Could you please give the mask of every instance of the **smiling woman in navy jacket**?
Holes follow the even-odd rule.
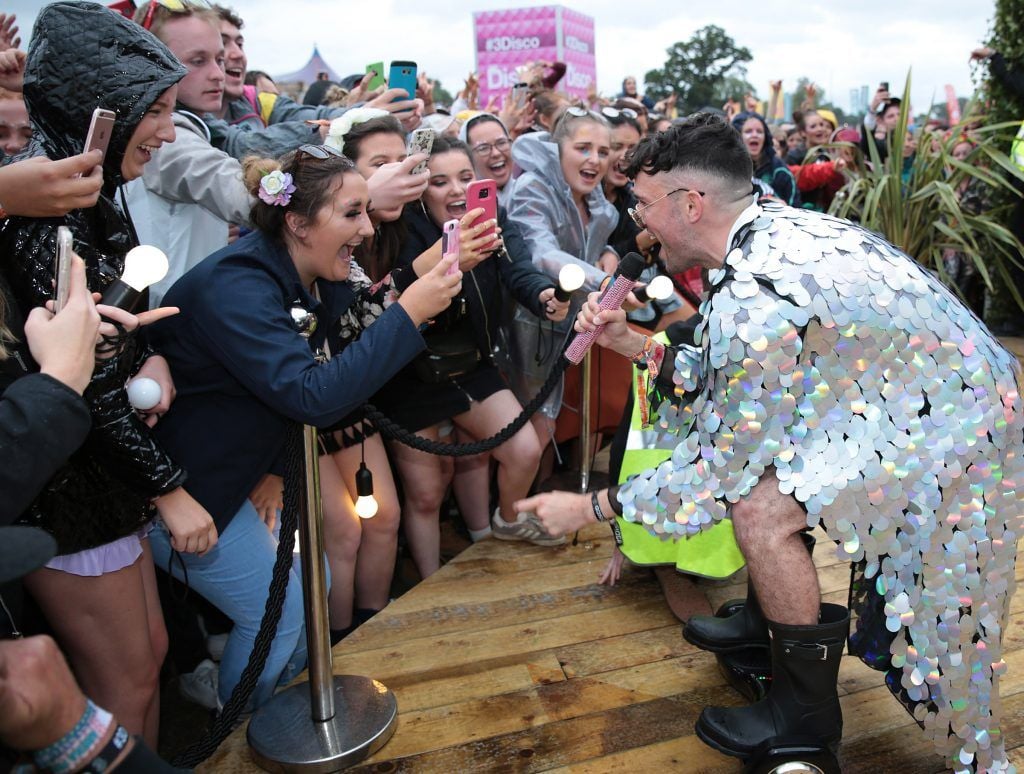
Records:
[[[154,327],[154,338],[172,368],[178,399],[155,429],[162,443],[189,472],[190,492],[213,515],[220,541],[204,555],[181,555],[182,562],[171,562],[171,548],[164,529],[153,530],[154,555],[161,566],[172,565],[172,571],[191,585],[235,622],[219,668],[220,701],[227,701],[248,659],[265,605],[277,543],[246,497],[281,454],[289,421],[327,427],[358,407],[424,347],[418,327],[446,308],[461,288],[461,273],[445,274],[450,258],[409,286],[357,340],[321,366],[310,349],[324,345],[323,331],[354,301],[354,291],[346,285],[353,249],[370,233],[367,186],[350,161],[323,146],[304,146],[282,158],[280,170],[263,161],[247,169],[247,184],[258,198],[250,217],[257,230],[206,259],[175,284],[164,299],[182,309],[178,317]],[[293,571],[278,632],[254,698],[255,707],[269,698],[278,682],[292,678],[305,661],[301,588]],[[319,328],[308,342],[297,333],[293,318],[299,308],[316,314]]]

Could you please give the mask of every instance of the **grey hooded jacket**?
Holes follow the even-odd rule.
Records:
[[[585,228],[573,200],[571,190],[562,173],[558,145],[552,141],[549,132],[525,134],[512,145],[512,157],[524,173],[508,184],[511,189],[508,201],[509,217],[520,224],[531,251],[535,265],[556,280],[562,267],[568,263],[579,263],[587,275],[583,289],[589,292],[597,289],[606,275],[596,264],[603,251],[612,249],[607,242],[618,221],[617,209],[605,198],[600,185],[587,197],[591,217]]]

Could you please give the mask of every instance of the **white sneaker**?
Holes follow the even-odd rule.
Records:
[[[179,678],[179,691],[184,698],[208,709],[215,710],[221,709],[218,690],[219,674],[219,666],[209,659],[204,659],[191,673],[182,674]]]
[[[219,663],[222,659],[223,653],[227,643],[229,635],[228,633],[221,633],[223,634],[207,635],[205,639],[206,648],[212,660]]]
[[[512,541],[523,541],[543,546],[556,546],[564,544],[566,540],[565,536],[555,537],[546,532],[534,514],[530,512],[519,512],[515,522],[507,523],[501,518],[500,508],[495,510],[491,520],[492,532],[493,536],[498,539]]]

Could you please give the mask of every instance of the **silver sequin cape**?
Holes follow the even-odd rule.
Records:
[[[619,491],[626,518],[665,538],[688,537],[729,515],[729,503],[739,501],[772,466],[781,492],[793,495],[807,510],[809,527],[822,523],[843,558],[865,562],[864,575],[884,599],[885,627],[896,634],[888,653],[919,720],[953,770],[1001,770],[1008,767],[999,720],[998,678],[1006,669],[1000,645],[1014,586],[1015,543],[1024,512],[1024,421],[1018,383],[1020,366],[969,310],[917,263],[880,238],[848,222],[817,213],[766,203],[737,234],[722,269],[711,272],[697,349],[681,349],[676,361],[676,393],[696,392],[695,401],[676,407],[665,401],[657,419],[663,431],[682,437],[670,460],[632,480]]]

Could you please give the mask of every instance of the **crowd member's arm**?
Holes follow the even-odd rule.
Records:
[[[357,408],[425,347],[417,327],[447,307],[461,285],[461,274],[445,275],[450,261],[442,261],[429,275],[413,285],[368,328],[360,338],[322,365],[318,365],[306,343],[294,334],[290,314],[280,305],[278,285],[268,274],[253,270],[244,254],[235,260],[222,262],[206,292],[211,295],[197,299],[189,324],[198,340],[247,389],[279,413],[297,421],[327,428]],[[234,295],[245,302],[225,304],[221,289],[229,287]]]
[[[596,290],[607,275],[601,269],[586,262],[561,249],[556,235],[559,229],[565,228],[564,224],[557,222],[549,203],[554,197],[545,183],[538,178],[528,173],[511,184],[515,186],[509,204],[509,218],[519,224],[535,265],[552,278],[557,278],[562,267],[569,263],[576,263],[583,269],[585,277],[584,290]]]
[[[215,147],[189,128],[182,128],[176,115],[176,138],[174,142],[164,146],[144,168],[143,178],[146,190],[173,201],[199,204],[224,221],[231,223],[247,223],[253,201],[244,183],[241,163]]]
[[[841,161],[823,161],[791,166],[790,171],[794,174],[799,190],[803,192],[812,191],[835,182],[837,176],[842,177],[840,171],[845,165]]]
[[[8,524],[21,515],[52,475],[84,441],[91,425],[89,409],[82,395],[93,371],[94,355],[100,319],[86,285],[84,262],[75,255],[73,259],[67,304],[56,317],[40,306],[30,312],[24,326],[25,340],[40,371],[17,379],[0,397],[0,493],[0,524]]]
[[[43,635],[0,642],[0,741],[29,755],[41,770],[79,771],[102,756],[102,766],[94,770],[161,774],[179,771],[165,763],[138,738],[130,736],[110,714],[88,701],[75,681],[61,651],[50,637]]]
[[[60,217],[72,210],[91,207],[96,204],[103,184],[102,171],[102,154],[99,150],[55,161],[39,156],[0,167],[0,201],[8,216],[43,217]]]
[[[250,155],[257,155],[262,157],[275,158],[306,143],[320,144],[320,134],[317,126],[312,126],[301,121],[277,123],[258,131],[241,125],[231,125],[208,114],[203,118],[210,132],[210,141],[213,146],[239,161]]]
[[[1020,98],[1024,98],[1024,69],[1018,67],[1010,68],[1002,54],[987,47],[983,47],[972,52],[972,59],[989,59],[991,73],[1009,90],[1013,92]]]
[[[523,237],[519,225],[507,218],[504,208],[499,208],[499,220],[503,225],[502,237],[505,250],[496,257],[504,284],[518,301],[538,317],[559,320],[563,318],[568,309],[569,302],[560,302],[554,299],[554,284],[551,278],[536,268],[533,264],[526,241]]]

